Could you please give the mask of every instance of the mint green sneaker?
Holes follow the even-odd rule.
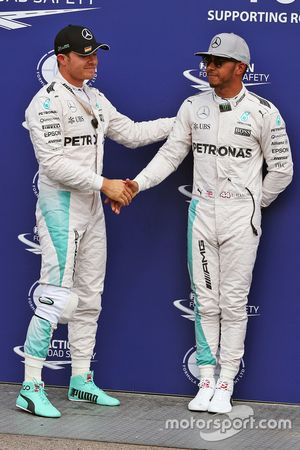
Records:
[[[116,406],[120,405],[120,401],[116,398],[112,397],[107,394],[102,390],[95,385],[93,379],[93,371],[88,371],[83,376],[79,375],[71,377],[70,384],[68,392],[68,399],[72,401],[78,401],[95,403],[95,404],[107,406]]]
[[[44,387],[44,383],[35,381],[24,381],[18,397],[16,401],[16,406],[19,408],[29,412],[38,416],[46,417],[51,418],[56,418],[61,417],[61,413],[56,409],[48,399]]]

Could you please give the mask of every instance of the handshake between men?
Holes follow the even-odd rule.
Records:
[[[138,183],[129,179],[123,180],[112,180],[104,178],[101,190],[107,197],[105,200],[105,203],[110,203],[112,211],[116,214],[120,214],[121,208],[130,204],[133,198],[137,195],[139,188]]]

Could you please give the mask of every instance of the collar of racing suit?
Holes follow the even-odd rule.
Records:
[[[79,103],[80,103],[86,112],[93,118],[90,122],[96,121],[96,127],[93,123],[94,128],[98,129],[98,133],[100,130],[104,134],[103,122],[98,120],[98,111],[95,110],[95,106],[92,104],[97,103],[99,106],[99,100],[96,99],[92,100],[91,95],[91,88],[84,82],[82,88],[78,88],[70,83],[62,76],[60,72],[58,72],[54,80],[54,83],[57,82],[74,95]],[[98,126],[100,122],[100,127]]]
[[[214,99],[219,105],[220,112],[224,112],[232,110],[237,107],[244,98],[245,98],[247,89],[246,88],[242,83],[242,88],[239,93],[235,97],[229,98],[225,98],[219,97],[213,90],[213,97]]]
[[[79,88],[77,87],[68,82],[62,75],[61,72],[58,71],[55,77],[55,81],[67,84],[72,90],[80,89],[84,89],[85,85],[85,83],[84,82],[81,88]]]
[[[91,100],[89,96],[87,87],[85,81],[83,84],[80,88],[71,84],[64,78],[60,72],[58,72],[56,76],[54,81],[56,81],[61,83],[70,90],[73,94],[81,99],[85,102],[87,103],[91,103]]]

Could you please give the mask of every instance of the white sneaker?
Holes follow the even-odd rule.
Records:
[[[226,381],[219,379],[216,387],[214,395],[211,400],[208,407],[208,412],[219,413],[229,413],[232,409],[231,398],[233,391],[233,382]]]
[[[195,398],[189,402],[188,407],[189,410],[194,411],[207,411],[210,401],[214,394],[215,390],[215,379],[213,378],[200,378],[199,386],[199,390]]]

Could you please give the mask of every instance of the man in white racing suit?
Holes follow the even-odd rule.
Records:
[[[233,381],[238,371],[243,352],[247,321],[246,305],[261,232],[261,207],[267,207],[291,181],[293,169],[289,143],[284,121],[277,109],[272,103],[248,91],[242,83],[242,77],[251,60],[248,46],[242,38],[234,34],[221,33],[212,39],[208,52],[195,53],[202,56],[205,64],[209,83],[213,89],[193,96],[184,101],[178,113],[175,125],[167,141],[144,170],[132,181],[127,183],[136,193],[158,184],[177,168],[192,148],[194,159],[193,193],[189,209],[188,230],[188,264],[195,304],[196,361],[200,371],[199,393],[189,404],[189,410],[225,413],[231,410],[231,397],[233,390]],[[214,377],[217,361],[217,350],[220,345],[220,374],[216,384]],[[267,168],[267,175],[262,180],[262,169],[265,160]],[[112,209],[118,214],[121,206],[112,202]]]
[[[136,123],[118,112],[102,93],[83,82],[95,76],[98,48],[109,50],[109,45],[97,43],[92,31],[85,27],[70,25],[59,32],[55,39],[55,48],[59,69],[59,73],[53,82],[42,88],[35,96],[26,111],[26,122],[39,166],[39,196],[36,213],[42,256],[39,297],[36,301],[37,307],[28,329],[24,347],[25,357],[25,380],[17,400],[17,406],[34,414],[46,417],[60,417],[60,413],[47,398],[41,376],[43,364],[47,355],[53,331],[59,322],[68,323],[69,337],[72,360],[72,374],[68,396],[72,401],[87,401],[102,405],[114,406],[119,404],[119,400],[108,395],[94,384],[90,363],[94,346],[104,281],[106,260],[106,233],[100,191],[110,199],[128,205],[133,195],[124,180],[110,180],[102,176],[103,146],[106,136],[130,148],[134,148],[165,139],[173,126],[174,119],[162,119],[146,122]]]

